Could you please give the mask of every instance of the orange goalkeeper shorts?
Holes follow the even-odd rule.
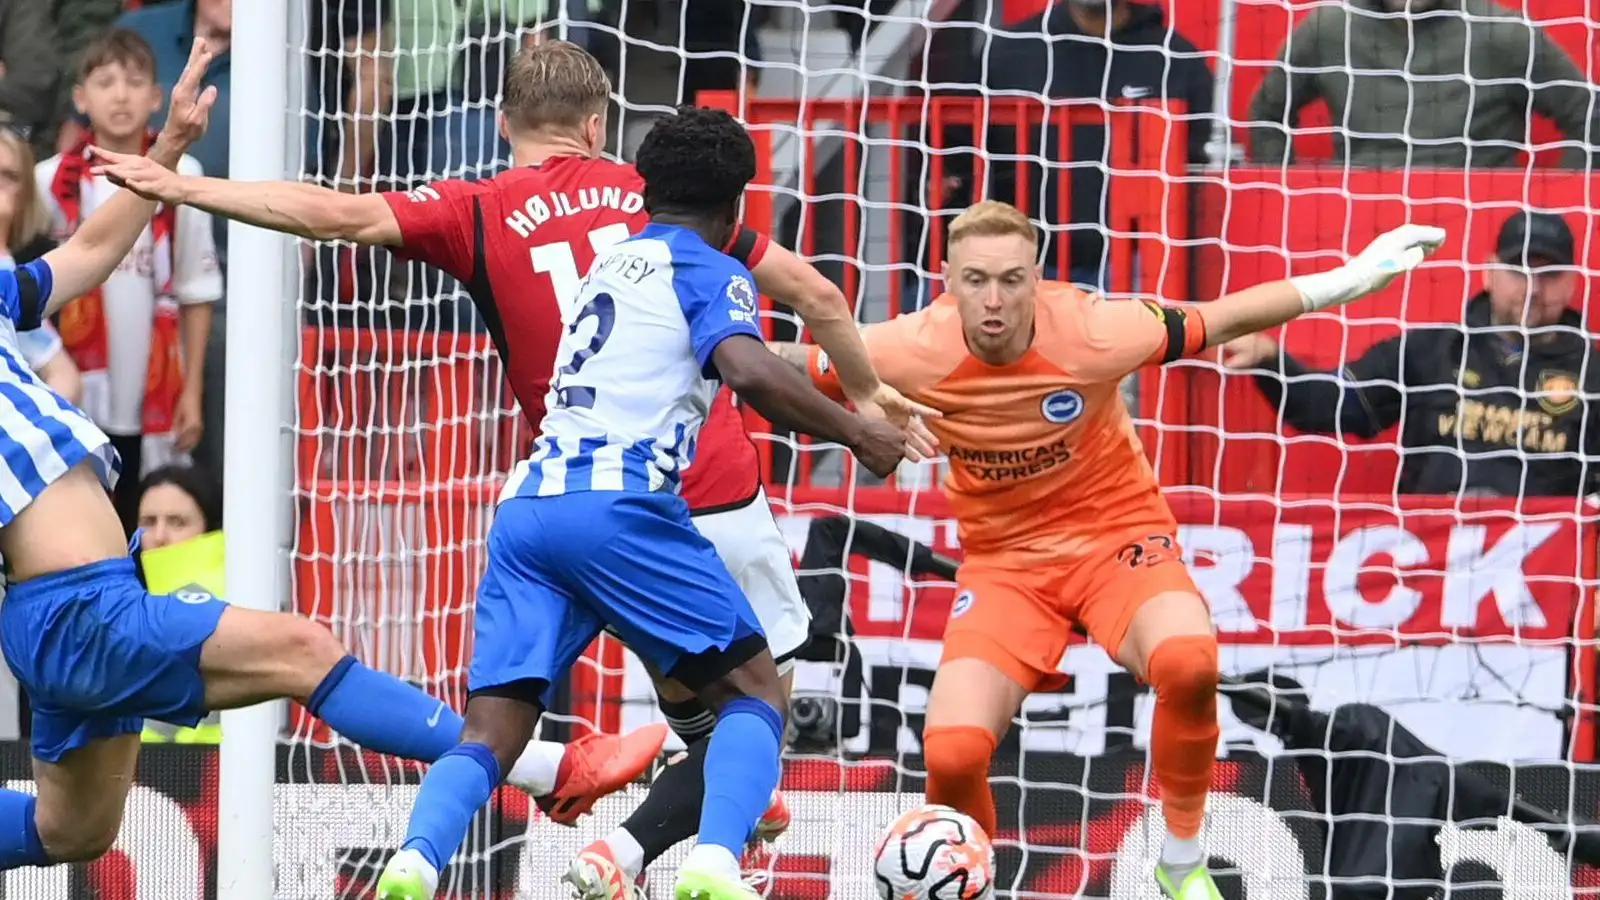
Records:
[[[1058,670],[1076,624],[1114,658],[1136,611],[1149,599],[1168,592],[1200,594],[1182,561],[1179,547],[1171,535],[1139,535],[1095,542],[1087,551],[1041,565],[999,554],[969,555],[956,574],[959,591],[945,632],[942,659],[977,658],[989,662],[1030,691],[1059,689],[1067,679]]]

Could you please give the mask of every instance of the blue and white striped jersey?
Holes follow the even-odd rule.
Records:
[[[53,274],[42,258],[12,270],[0,270],[0,360],[0,527],[7,525],[51,484],[84,459],[90,458],[107,489],[114,488],[121,464],[106,435],[82,412],[49,389],[29,367],[19,346],[18,331],[38,328],[53,285]]]
[[[738,334],[761,338],[757,325],[757,296],[749,269],[684,227],[653,224],[597,257],[566,320],[540,436],[529,459],[517,464],[501,497],[551,496],[588,491],[677,491],[682,472],[693,459],[695,440],[718,386],[711,353],[724,339]]]

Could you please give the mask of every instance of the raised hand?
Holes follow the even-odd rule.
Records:
[[[216,55],[203,39],[195,38],[187,63],[171,91],[168,116],[160,134],[160,139],[184,150],[204,135],[209,122],[209,113],[218,96],[216,86],[201,88],[202,79]]]

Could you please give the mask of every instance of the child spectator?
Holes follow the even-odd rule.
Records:
[[[8,269],[37,258],[55,247],[55,242],[49,237],[50,215],[40,199],[33,177],[35,161],[29,142],[16,129],[0,129],[0,269]],[[78,369],[64,350],[59,336],[47,322],[42,328],[19,333],[18,343],[26,364],[68,402],[76,404],[81,401],[81,381]]]
[[[162,206],[120,267],[102,287],[67,304],[56,321],[67,351],[83,373],[83,409],[107,434],[123,459],[123,473],[114,500],[130,534],[136,521],[139,478],[146,471],[170,463],[196,446],[202,431],[203,370],[213,304],[221,298],[224,284],[217,262],[210,216],[195,209]],[[49,203],[56,237],[62,240],[117,189],[108,180],[92,175],[90,144],[142,155],[154,138],[147,126],[162,103],[154,54],[146,40],[128,29],[112,29],[85,47],[74,92],[74,105],[89,121],[90,131],[73,148],[38,165],[36,182]],[[200,163],[185,155],[178,171],[202,175]]]

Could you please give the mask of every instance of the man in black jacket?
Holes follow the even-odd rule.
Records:
[[[1233,369],[1258,369],[1254,380],[1268,401],[1280,409],[1284,421],[1303,432],[1371,437],[1398,423],[1402,460],[1398,489],[1401,493],[1502,495],[1580,495],[1593,491],[1600,468],[1592,462],[1600,450],[1600,365],[1579,313],[1569,307],[1578,286],[1572,232],[1560,216],[1539,212],[1518,212],[1503,224],[1482,290],[1467,301],[1464,326],[1417,326],[1376,344],[1336,373],[1311,371],[1262,333],[1226,344],[1222,363]]]

